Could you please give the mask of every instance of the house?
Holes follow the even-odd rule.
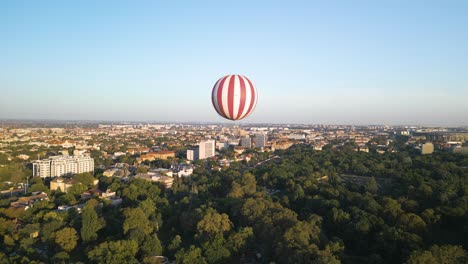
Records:
[[[29,156],[24,154],[21,154],[16,157],[22,160],[28,160],[29,158]]]
[[[56,178],[50,182],[50,190],[53,191],[59,190],[66,193],[68,192],[69,188],[77,184],[81,184],[80,183],[73,179],[64,178],[60,177],[58,177]]]
[[[162,175],[168,176],[171,177],[173,176],[173,174],[172,170],[163,168],[154,168],[156,169],[151,169],[148,171],[152,172]]]
[[[100,198],[107,200],[111,202],[111,205],[115,205],[113,206],[120,205],[122,202],[122,198],[118,196],[117,196],[115,191],[111,191],[110,189],[107,189],[106,192],[101,192],[100,194]]]
[[[103,176],[107,177],[111,177],[115,175],[119,170],[118,168],[111,168],[113,169],[109,169],[103,172]]]
[[[234,146],[234,149],[235,153],[240,154],[244,153],[246,149],[245,147],[239,146]]]
[[[88,190],[81,194],[81,198],[84,199],[89,199],[93,197],[98,197],[102,199],[107,200],[111,202],[111,205],[118,205],[122,203],[122,198],[116,195],[116,192],[109,189],[108,189],[104,192],[96,188],[92,188]]]
[[[134,176],[135,178],[142,179],[153,182],[157,182],[161,183],[167,188],[171,188],[174,180],[172,177],[167,176],[163,175],[153,172],[149,172],[147,173],[140,173]]]
[[[193,173],[193,166],[188,164],[181,164],[174,166],[173,170],[177,173],[178,177],[187,177],[192,175]]]
[[[67,211],[73,208],[77,210],[78,213],[82,213],[81,212],[85,204],[83,202],[82,204],[72,205],[74,206],[62,205],[57,207],[58,211]]]
[[[153,161],[157,159],[161,159],[166,160],[166,159],[175,157],[175,151],[160,151],[156,152],[150,152],[146,154],[140,156],[140,158],[138,158],[138,162],[140,163],[146,161]]]
[[[25,210],[29,210],[27,209],[32,208],[37,201],[47,200],[48,201],[49,199],[47,194],[43,192],[39,192],[38,194],[37,192],[33,194],[33,195],[25,197],[21,197],[16,201],[10,203],[10,206],[14,208],[22,208]]]
[[[293,145],[294,145],[294,142],[292,141],[276,141],[272,143],[272,149],[277,150],[283,150],[287,149]]]

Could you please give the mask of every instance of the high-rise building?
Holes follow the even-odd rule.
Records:
[[[207,140],[199,143],[199,153],[198,158],[200,159],[204,159],[215,156],[215,147],[216,145],[215,140]]]
[[[200,149],[196,148],[192,150],[187,150],[187,160],[194,161],[194,160],[198,160],[199,158],[199,150]]]
[[[241,146],[247,148],[251,148],[252,146],[252,142],[251,138],[247,137],[243,137],[245,138],[241,138]]]
[[[255,141],[256,147],[265,147],[267,143],[267,134],[263,133],[258,133],[260,134],[256,134]]]
[[[33,162],[33,176],[37,176],[42,178],[51,177],[56,177],[71,174],[75,174],[87,172],[94,173],[94,161],[91,157],[87,156],[52,156],[48,159],[42,160],[37,160]]]

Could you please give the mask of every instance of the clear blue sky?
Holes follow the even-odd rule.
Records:
[[[222,75],[236,73],[248,76],[258,88],[259,98],[256,111],[243,122],[378,124],[468,125],[468,1],[189,1],[96,1],[33,1],[8,0],[0,2],[0,118],[29,118],[52,119],[191,121],[223,122],[211,105],[210,95],[213,84]]]

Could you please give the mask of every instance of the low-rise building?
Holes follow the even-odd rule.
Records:
[[[29,196],[21,197],[17,200],[13,202],[10,203],[10,206],[14,208],[22,208],[25,210],[29,210],[27,209],[32,208],[37,201],[47,200],[48,201],[49,199],[47,194],[43,192],[38,192],[40,193],[34,193],[33,195]]]
[[[456,146],[458,147],[454,147],[452,150],[453,153],[468,154],[468,146]]]
[[[174,179],[175,178],[163,175],[153,172],[150,172],[146,173],[140,173],[134,176],[136,178],[145,180],[153,182],[157,182],[161,183],[167,188],[172,188],[172,186]]]
[[[179,164],[176,169],[175,167],[174,169],[177,173],[178,177],[187,177],[192,175],[193,173],[193,166],[186,164]]]
[[[106,170],[103,172],[103,176],[107,177],[111,177],[115,175],[119,170],[118,168],[113,168],[111,169]]]
[[[57,178],[56,178],[50,182],[50,189],[51,191],[55,191],[59,190],[66,193],[68,192],[69,188],[80,183],[73,179],[59,177]]]
[[[157,152],[150,152],[146,154],[140,156],[140,157],[138,160],[138,162],[149,161],[153,161],[157,159],[159,159],[166,160],[166,159],[175,157],[175,151],[159,151]]]
[[[421,149],[421,153],[422,155],[431,154],[434,152],[434,145],[432,143],[428,142],[429,143],[422,144]]]

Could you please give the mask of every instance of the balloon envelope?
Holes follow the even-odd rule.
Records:
[[[215,84],[212,91],[212,102],[215,109],[220,116],[230,120],[241,120],[251,114],[255,107],[257,102],[257,92],[253,84],[247,77],[239,75],[226,75],[218,80]]]

